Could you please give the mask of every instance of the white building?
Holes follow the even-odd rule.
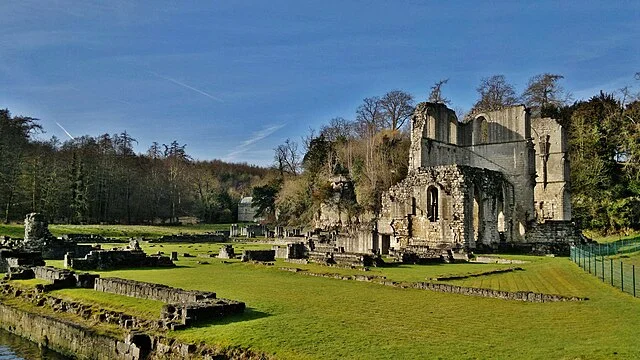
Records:
[[[257,208],[252,206],[252,202],[253,198],[251,197],[245,197],[241,199],[241,200],[238,206],[238,222],[254,222],[260,220],[256,216]]]

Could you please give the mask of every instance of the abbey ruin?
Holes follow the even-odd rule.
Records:
[[[418,105],[412,118],[408,176],[385,193],[382,200],[383,210],[377,222],[378,244],[379,252],[386,253],[391,248],[421,253],[426,249],[473,249],[493,250],[501,248],[526,247],[543,252],[540,247],[549,246],[553,248],[577,240],[577,233],[571,221],[571,206],[568,186],[569,176],[566,131],[556,120],[549,118],[531,118],[528,110],[523,106],[509,107],[501,110],[477,114],[467,122],[459,122],[454,111],[441,104],[423,103]]]
[[[543,254],[548,253],[567,254],[570,243],[580,241],[580,233],[572,223],[569,187],[569,170],[566,131],[556,120],[549,118],[532,118],[528,109],[523,105],[504,108],[500,110],[476,114],[469,120],[460,123],[454,111],[442,104],[424,102],[418,105],[411,119],[411,139],[408,174],[406,178],[382,194],[382,209],[374,221],[360,223],[357,227],[341,226],[352,221],[329,205],[324,206],[316,224],[316,228],[343,228],[324,240],[341,253],[368,254],[390,254],[405,259],[434,259],[477,251],[489,252],[496,251]],[[345,188],[343,179],[331,184],[340,191]]]

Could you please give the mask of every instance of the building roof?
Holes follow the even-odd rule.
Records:
[[[243,197],[240,202],[240,204],[251,204],[253,199],[252,197]]]

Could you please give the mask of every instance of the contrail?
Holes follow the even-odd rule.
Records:
[[[223,102],[225,101],[221,99],[210,94],[206,92],[181,82],[169,77],[161,75],[155,72],[149,71],[152,74],[163,79],[178,85],[196,92],[218,102]]]
[[[272,134],[286,125],[287,124],[275,124],[277,125],[272,125],[255,132],[247,139],[237,146],[223,158],[226,160],[231,160],[235,159],[238,155],[242,154],[248,151],[251,146],[255,143],[267,137]]]
[[[73,140],[75,139],[61,124],[56,121],[55,122],[66,134],[68,136]]]

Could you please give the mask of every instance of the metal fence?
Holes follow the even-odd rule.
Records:
[[[580,266],[581,268],[605,282],[617,288],[634,296],[640,297],[640,268],[637,273],[635,265],[625,263],[617,259],[613,259],[606,257],[612,255],[628,253],[640,251],[640,238],[628,240],[621,240],[608,244],[589,244],[572,246],[570,255],[572,261]]]

